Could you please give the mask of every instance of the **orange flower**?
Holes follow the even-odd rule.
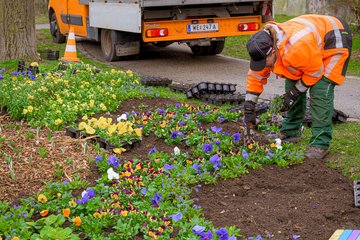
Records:
[[[122,216],[126,217],[128,215],[128,211],[124,210],[122,210],[121,213]]]
[[[48,201],[47,197],[43,194],[39,194],[38,198],[36,199],[39,201],[43,203],[47,202]]]
[[[67,209],[63,209],[62,212],[63,216],[65,217],[69,217],[70,213],[71,212],[69,208],[65,208]]]
[[[79,217],[75,217],[74,219],[73,217],[73,222],[74,222],[76,226],[80,226],[82,222],[81,218]]]
[[[44,210],[40,212],[40,215],[43,217],[47,216],[49,212],[48,210]]]
[[[15,237],[11,238],[11,240],[20,240],[20,238],[18,237]]]

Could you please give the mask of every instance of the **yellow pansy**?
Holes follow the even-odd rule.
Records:
[[[30,114],[33,110],[33,107],[32,106],[28,106],[27,109]]]
[[[117,128],[116,125],[111,125],[108,127],[108,131],[109,135],[111,135],[115,132]]]
[[[30,62],[30,66],[34,67],[38,67],[40,65],[36,62],[32,62],[31,64]]]
[[[87,126],[88,125],[84,122],[80,122],[79,125],[79,130],[84,130]]]
[[[86,128],[86,133],[89,134],[94,134],[95,133],[95,129],[94,129],[91,127],[87,125]]]
[[[47,202],[48,201],[47,197],[43,194],[39,194],[37,200],[43,203]]]
[[[69,201],[69,205],[72,207],[76,207],[77,205],[77,204],[74,200],[70,200],[72,201]]]
[[[142,128],[137,128],[134,130],[136,134],[138,137],[142,137]]]
[[[56,119],[55,121],[55,125],[60,125],[62,122],[62,120],[60,119]]]
[[[102,103],[101,102],[100,107],[103,111],[106,111],[107,110],[106,106]]]
[[[94,107],[94,105],[95,101],[92,99],[91,98],[89,105],[90,107]]]
[[[82,118],[82,120],[86,121],[87,119],[88,121],[88,116],[86,115],[85,114]]]
[[[28,112],[28,110],[27,109],[23,109],[23,114],[27,114]]]
[[[127,150],[123,148],[115,148],[114,147],[113,152],[117,154],[121,154]]]

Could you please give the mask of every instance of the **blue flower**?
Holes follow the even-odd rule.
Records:
[[[87,193],[89,197],[89,198],[93,198],[95,195],[95,191],[93,189],[89,189],[87,192]]]
[[[166,111],[162,109],[158,109],[158,113],[159,115],[163,115],[167,112]]]
[[[117,161],[116,156],[110,156],[108,159],[108,164],[113,166],[114,168],[114,169],[118,167],[119,165],[119,161]]]
[[[221,131],[223,129],[221,128],[217,128],[216,126],[212,126],[211,129],[213,132],[217,133]]]
[[[219,119],[219,123],[223,123],[225,120],[223,117],[219,116],[218,119]]]
[[[220,140],[218,140],[214,143],[217,145],[221,145],[219,144],[221,143]]]
[[[236,133],[231,136],[234,138],[234,144],[235,144],[240,141],[241,136],[240,133]]]
[[[4,78],[0,73],[0,80],[3,80]]]
[[[145,195],[147,191],[147,189],[146,188],[142,188],[141,191],[142,194]]]
[[[180,103],[176,103],[175,106],[177,108],[179,108],[181,106]]]
[[[215,232],[218,237],[219,235],[219,240],[228,240],[229,237],[227,229],[223,228],[221,228]]]
[[[200,169],[201,166],[197,163],[194,164],[190,167],[193,168],[196,172],[197,174],[201,174],[201,167]]]
[[[295,234],[291,237],[294,239],[299,239],[300,237],[300,235],[297,235]]]
[[[249,157],[247,151],[246,150],[242,150],[242,154],[243,158],[247,159]]]
[[[155,147],[151,149],[150,150],[148,153],[148,155],[152,154],[156,152],[156,147]]]
[[[221,165],[220,161],[220,157],[216,154],[212,156],[209,161],[212,163],[213,163],[213,165],[214,169],[218,169]]]
[[[95,164],[96,163],[102,160],[102,156],[97,156],[94,160]]]
[[[192,232],[195,234],[200,235],[205,231],[205,227],[197,225],[193,227]]]
[[[210,144],[204,144],[202,148],[203,149],[205,153],[209,153],[213,151],[212,143],[208,143]]]
[[[182,119],[178,124],[180,126],[186,125],[185,124],[185,123]]]
[[[1,73],[3,72],[7,69],[4,68],[0,69],[0,73]]]
[[[76,200],[76,203],[79,204],[84,204],[88,202],[89,201],[89,197],[87,193],[85,193],[82,198],[81,200]]]
[[[212,232],[209,230],[207,233],[203,233],[200,239],[201,240],[209,240],[213,238]]]
[[[150,199],[152,203],[156,206],[158,205],[158,202],[163,200],[162,195],[160,194],[157,193],[159,192],[156,192],[153,198]]]
[[[181,212],[180,213],[174,214],[172,215],[172,219],[174,222],[178,222],[181,218],[182,220],[183,214]]]
[[[173,165],[166,164],[162,167],[165,169],[171,171],[173,169]]]
[[[174,131],[171,136],[172,139],[174,139],[178,137],[179,136],[184,137],[184,134],[182,132],[178,131]]]

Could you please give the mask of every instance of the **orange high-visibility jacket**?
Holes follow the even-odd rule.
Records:
[[[249,70],[248,74],[246,91],[252,95],[259,95],[263,92],[263,87],[266,83],[271,71],[273,71],[277,76],[293,80],[297,80],[301,79],[306,86],[310,87],[319,81],[324,76],[340,86],[343,83],[351,51],[351,33],[348,26],[345,21],[332,16],[312,15],[305,15],[295,18],[283,23],[267,22],[277,31],[277,38],[278,58],[273,69],[267,68],[260,71],[255,71]]]

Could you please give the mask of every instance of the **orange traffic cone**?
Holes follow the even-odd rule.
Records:
[[[67,40],[67,43],[64,56],[62,59],[63,60],[73,62],[80,62],[80,60],[77,56],[76,49],[75,35],[73,26],[72,28],[71,26],[70,29]]]

